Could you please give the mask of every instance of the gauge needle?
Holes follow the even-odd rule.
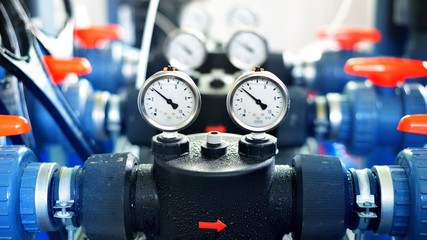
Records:
[[[246,44],[241,42],[240,45],[241,47],[245,49],[249,52],[251,53],[255,53],[254,52],[253,48],[252,48]]]
[[[170,104],[171,106],[174,110],[178,108],[178,104],[177,104],[173,102],[172,101],[172,100],[166,97],[158,91],[156,89],[152,88],[152,90],[153,90],[159,94],[160,96],[166,100],[167,104]]]
[[[260,106],[262,110],[265,110],[267,107],[267,105],[261,102],[261,100],[256,98],[251,94],[249,92],[242,88],[242,90],[248,94],[254,101],[255,99],[255,103]]]
[[[185,52],[190,55],[192,55],[192,52],[190,48],[189,48],[185,45],[184,44],[180,44],[180,45]]]

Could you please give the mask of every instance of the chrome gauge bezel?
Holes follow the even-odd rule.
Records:
[[[166,58],[169,63],[170,64],[175,67],[182,70],[193,70],[198,68],[203,65],[206,60],[207,56],[206,41],[206,39],[202,33],[194,30],[188,29],[179,29],[170,33],[165,41],[163,49],[164,54]],[[173,60],[171,54],[170,45],[175,39],[181,35],[185,35],[184,34],[192,37],[195,39],[202,45],[203,55],[202,59],[198,62],[196,64],[190,65],[176,61]]]
[[[249,70],[257,66],[261,66],[263,64],[267,61],[269,52],[268,43],[266,39],[266,38],[256,31],[251,29],[243,29],[245,30],[241,30],[234,33],[228,42],[226,47],[226,51],[227,57],[232,65],[239,69],[244,70]],[[262,43],[265,49],[265,56],[257,62],[253,64],[247,64],[242,61],[235,58],[231,53],[231,47],[234,42],[241,34],[252,34],[261,40]]]
[[[290,102],[290,96],[287,87],[283,83],[277,76],[270,72],[266,71],[256,71],[244,73],[237,79],[229,92],[227,96],[226,103],[227,110],[230,117],[235,124],[244,129],[248,130],[252,132],[259,133],[266,132],[272,130],[278,126],[284,119],[289,112]],[[236,92],[240,86],[253,79],[264,79],[268,80],[272,82],[279,88],[284,100],[283,101],[284,106],[282,111],[272,123],[262,127],[257,127],[251,126],[243,122],[238,118],[235,110],[233,104],[233,98]]]
[[[139,91],[138,96],[138,108],[141,115],[146,122],[155,128],[161,131],[168,132],[175,132],[184,129],[193,123],[196,119],[199,114],[201,106],[201,95],[199,90],[193,80],[186,73],[179,71],[159,71],[147,79],[144,83]],[[194,108],[187,119],[182,123],[175,126],[167,126],[160,124],[151,118],[147,112],[144,105],[144,98],[150,86],[151,86],[158,81],[165,78],[170,78],[177,79],[184,82],[188,86],[192,93],[194,97]]]

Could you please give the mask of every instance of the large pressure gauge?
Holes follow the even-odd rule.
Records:
[[[207,54],[206,51],[204,37],[198,32],[185,30],[179,30],[171,33],[166,41],[165,50],[165,54],[168,60],[171,65],[183,70],[192,70],[197,68],[201,66],[204,62]]]
[[[182,9],[179,16],[179,25],[181,28],[192,29],[205,33],[208,31],[211,21],[210,17],[200,2],[188,2]]]
[[[233,35],[228,44],[227,49],[227,54],[230,61],[234,66],[240,69],[244,70],[248,70],[256,66],[260,66],[267,60],[268,54],[268,49],[266,40],[258,33],[253,31],[244,30],[238,32]]]
[[[173,69],[170,67],[162,71],[156,73],[145,81],[139,92],[138,99],[138,107],[141,114],[146,121],[154,127],[161,131],[168,132],[176,132],[190,125],[196,118],[200,110],[201,102],[200,92],[190,77],[184,73]]]
[[[227,96],[227,109],[231,118],[236,124],[245,129],[257,133],[262,133],[273,129],[283,120],[287,113],[290,105],[290,100],[287,88],[279,78],[270,72],[257,68],[255,71],[246,73],[239,77],[235,82],[231,90]]]

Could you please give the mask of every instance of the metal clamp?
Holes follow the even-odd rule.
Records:
[[[54,203],[56,203],[53,208],[61,210],[55,212],[54,217],[60,219],[62,224],[68,232],[68,240],[74,240],[74,232],[77,226],[73,225],[73,220],[75,213],[71,209],[74,204],[74,196],[72,192],[73,170],[74,172],[75,168],[69,168],[63,167],[60,171],[60,177],[58,187],[58,200]]]
[[[358,212],[357,213],[359,217],[359,223],[357,229],[362,231],[367,230],[370,223],[370,219],[378,217],[376,213],[370,210],[377,207],[375,200],[375,189],[371,189],[371,181],[369,175],[372,175],[372,172],[368,169],[364,169],[358,170],[354,169],[350,169],[350,171],[353,175],[354,180],[356,189],[356,203],[359,208],[363,210]]]

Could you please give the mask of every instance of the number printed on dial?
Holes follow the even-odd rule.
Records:
[[[285,100],[281,88],[273,81],[263,78],[255,78],[245,81],[237,88],[232,98],[232,107],[236,118],[243,123],[253,128],[263,128],[271,125],[275,123],[277,119],[281,118],[286,110],[284,104]]]
[[[195,101],[195,95],[194,93],[187,83],[179,79],[170,77],[165,77],[153,82],[147,89],[145,94],[143,103],[146,113],[151,120],[163,126],[169,127],[178,126],[182,124],[190,118],[196,107]]]

